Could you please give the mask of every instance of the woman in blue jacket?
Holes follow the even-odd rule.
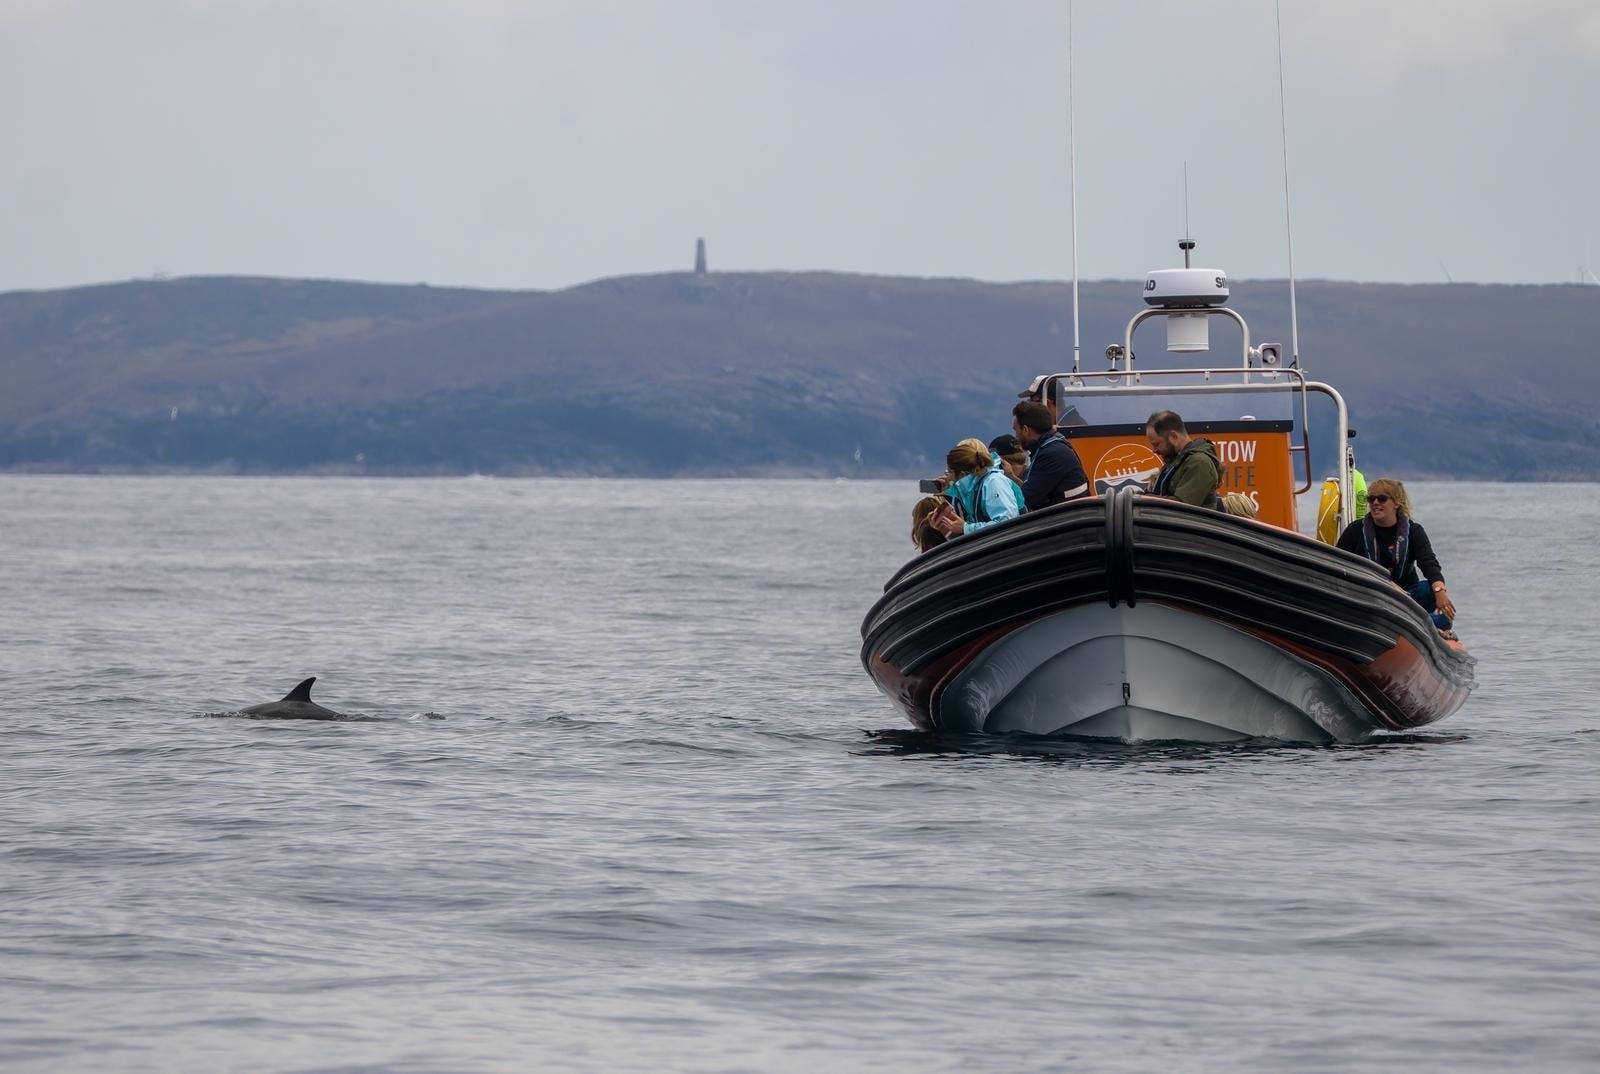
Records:
[[[1005,473],[1000,462],[979,439],[967,439],[957,444],[947,455],[947,467],[953,479],[943,492],[952,508],[940,512],[933,521],[935,527],[949,536],[975,532],[997,522],[1016,517],[1022,512],[1022,505],[1013,481]]]

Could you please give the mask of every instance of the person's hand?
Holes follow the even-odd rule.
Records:
[[[1449,619],[1454,620],[1456,616],[1456,609],[1446,589],[1442,588],[1433,591],[1437,610]]]
[[[952,506],[945,502],[929,517],[929,523],[933,528],[949,537],[957,536],[963,533],[964,525]]]

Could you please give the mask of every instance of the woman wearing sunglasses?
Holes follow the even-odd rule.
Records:
[[[1369,483],[1367,498],[1368,515],[1347,525],[1336,543],[1338,547],[1371,560],[1388,570],[1391,578],[1421,604],[1441,631],[1450,631],[1456,611],[1447,589],[1437,557],[1422,526],[1410,518],[1410,504],[1403,485],[1399,480],[1383,478]]]

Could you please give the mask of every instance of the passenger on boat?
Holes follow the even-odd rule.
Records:
[[[1145,431],[1150,449],[1163,461],[1163,468],[1152,480],[1150,491],[1157,495],[1169,497],[1194,505],[1222,509],[1221,500],[1216,491],[1221,482],[1221,467],[1214,446],[1209,440],[1190,436],[1181,417],[1172,410],[1154,412],[1147,420]]]
[[[1347,430],[1346,450],[1348,467],[1354,491],[1355,505],[1355,519],[1363,518],[1367,513],[1367,504],[1368,486],[1363,473],[1357,468],[1353,446],[1350,442],[1356,435],[1356,430],[1351,428]]]
[[[925,552],[944,543],[947,539],[945,535],[933,527],[930,521],[931,516],[946,503],[942,496],[927,496],[920,500],[912,508],[912,539],[919,552]]]
[[[993,449],[977,438],[967,438],[958,443],[957,448],[969,448],[979,453],[985,453],[991,458],[989,472],[999,474],[1007,478],[1019,515],[1024,509],[1024,502],[1021,492],[1020,483],[1010,479],[1010,474],[1005,466],[1003,458]],[[996,482],[994,487],[1006,487]]]
[[[933,527],[949,537],[974,532],[1000,521],[1015,517],[1022,512],[1023,502],[1013,483],[1003,470],[1000,461],[991,455],[982,441],[972,438],[960,442],[947,454],[947,464],[952,480],[943,493],[949,507],[938,512],[930,519]]]
[[[1232,492],[1222,498],[1222,507],[1227,513],[1237,516],[1251,518],[1256,518],[1259,510],[1257,503],[1249,496],[1240,492]]]
[[[1004,471],[1013,481],[1020,501],[1022,480],[1025,474],[1028,463],[1028,453],[1016,436],[1009,434],[1004,434],[990,441],[988,448],[992,455],[998,457]]]
[[[1024,401],[1039,403],[1045,406],[1050,414],[1053,428],[1061,429],[1079,427],[1089,424],[1075,405],[1070,403],[1063,409],[1059,407],[1057,401],[1048,395],[1046,389],[1049,376],[1042,375],[1034,378],[1028,387],[1018,394],[1019,398]]]
[[[1367,497],[1368,515],[1348,525],[1337,540],[1337,547],[1372,560],[1388,570],[1392,580],[1411,595],[1428,612],[1440,630],[1450,631],[1456,611],[1443,578],[1440,564],[1423,527],[1412,519],[1409,500],[1402,483],[1395,479],[1382,478],[1370,483]]]
[[[1075,450],[1055,426],[1049,409],[1041,403],[1023,401],[1013,407],[1013,432],[1030,451],[1030,461],[1022,486],[1026,510],[1034,511],[1084,495],[1090,487],[1081,462]]]

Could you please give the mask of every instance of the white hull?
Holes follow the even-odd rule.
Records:
[[[1011,633],[973,659],[941,692],[938,702],[938,724],[949,731],[1081,736],[1132,742],[1168,740],[1217,741],[1263,738],[1294,742],[1361,741],[1380,726],[1354,696],[1327,673],[1258,638],[1206,617],[1143,601],[1135,606],[1084,605],[1039,620]]]

